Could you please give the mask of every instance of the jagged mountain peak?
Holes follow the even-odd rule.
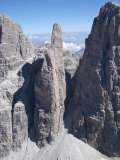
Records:
[[[118,5],[115,1],[109,1],[105,3],[104,7],[118,7],[119,6],[120,7],[119,3]]]
[[[53,25],[53,30],[58,30],[56,31],[61,32],[61,27],[59,23],[55,22]]]
[[[62,35],[62,33],[60,25],[56,23],[54,23],[52,32],[51,43],[51,47],[54,48],[63,48]]]
[[[110,1],[110,2],[105,3],[105,5],[101,7],[99,15],[103,15],[103,16],[107,15],[112,16],[115,14],[120,13],[120,5],[116,3]]]
[[[9,28],[11,26],[15,28],[15,30],[16,28],[18,32],[22,32],[22,30],[21,26],[13,21],[10,16],[4,14],[0,14],[0,25],[3,24],[7,24],[5,25],[9,24]]]

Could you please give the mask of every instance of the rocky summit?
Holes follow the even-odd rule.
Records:
[[[63,50],[62,32],[60,27],[56,22],[53,26],[51,40],[51,44],[40,51],[39,49],[34,47],[32,43],[25,37],[20,26],[14,23],[9,17],[1,15],[0,18],[0,159],[11,160],[44,160],[101,160],[106,160],[110,159],[102,154],[115,157],[120,155],[120,6],[108,1],[101,9],[98,16],[94,20],[91,32],[86,40],[84,55],[78,62],[78,57],[70,53]],[[100,153],[94,149],[100,150]]]

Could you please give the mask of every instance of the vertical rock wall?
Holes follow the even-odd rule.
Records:
[[[78,71],[76,75],[76,82],[74,91],[74,95],[71,102],[72,108],[74,108],[74,111],[72,123],[72,132],[78,137],[83,139],[96,148],[109,155],[120,155],[120,102],[120,57],[120,6],[115,5],[111,2],[109,2],[103,6],[100,11],[99,16],[95,18],[90,35],[86,41],[86,46],[84,55],[79,67]]]
[[[17,104],[13,103],[14,99],[14,95],[22,86],[24,82],[24,78],[18,74],[20,67],[26,63],[25,61],[33,52],[32,46],[24,35],[21,29],[18,25],[11,21],[9,17],[5,16],[0,16],[0,157],[6,156],[9,152],[10,151],[12,150],[13,146],[17,147],[19,146],[20,147],[24,140],[28,139],[28,122],[24,104],[20,103],[19,108]]]

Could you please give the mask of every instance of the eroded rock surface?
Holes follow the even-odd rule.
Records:
[[[101,151],[106,154],[111,155],[120,155],[120,6],[115,5],[111,2],[107,2],[100,10],[99,16],[95,18],[94,21],[91,32],[89,36],[86,40],[86,46],[84,55],[79,67],[78,71],[76,75],[76,82],[74,91],[74,95],[71,100],[70,104],[73,108],[72,113],[73,116],[71,129],[74,134],[78,137],[82,139]]]
[[[30,55],[32,51],[30,45],[30,44],[26,38],[23,34],[22,29],[18,25],[11,21],[9,17],[5,16],[0,16],[0,79],[5,78],[9,69],[10,70],[17,68],[21,63],[22,65],[23,60],[27,59],[29,55]]]
[[[26,63],[25,60],[32,54],[33,50],[32,46],[25,37],[21,29],[18,25],[11,21],[9,17],[4,16],[0,16],[0,157],[6,156],[12,148],[16,147],[21,145],[26,138],[27,140],[28,130],[28,125],[27,117],[24,105],[21,101],[19,107],[14,100],[14,95],[22,86],[24,82],[24,78],[22,75],[18,75],[18,72],[24,63]]]
[[[63,123],[64,105],[65,96],[66,92],[65,77],[64,63],[63,56],[62,43],[61,30],[58,24],[54,24],[52,33],[51,44],[51,48],[44,53],[43,58],[43,63],[42,68],[40,68],[35,78],[35,86],[34,90],[35,94],[35,113],[34,118],[35,116],[35,121],[36,137],[38,146],[41,147],[47,143],[48,143],[53,139],[54,139],[57,134],[62,131],[63,127]]]

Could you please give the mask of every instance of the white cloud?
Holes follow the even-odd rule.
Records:
[[[82,50],[80,49],[84,48],[84,44],[79,44],[71,42],[63,42],[63,46],[64,50],[77,51]]]

